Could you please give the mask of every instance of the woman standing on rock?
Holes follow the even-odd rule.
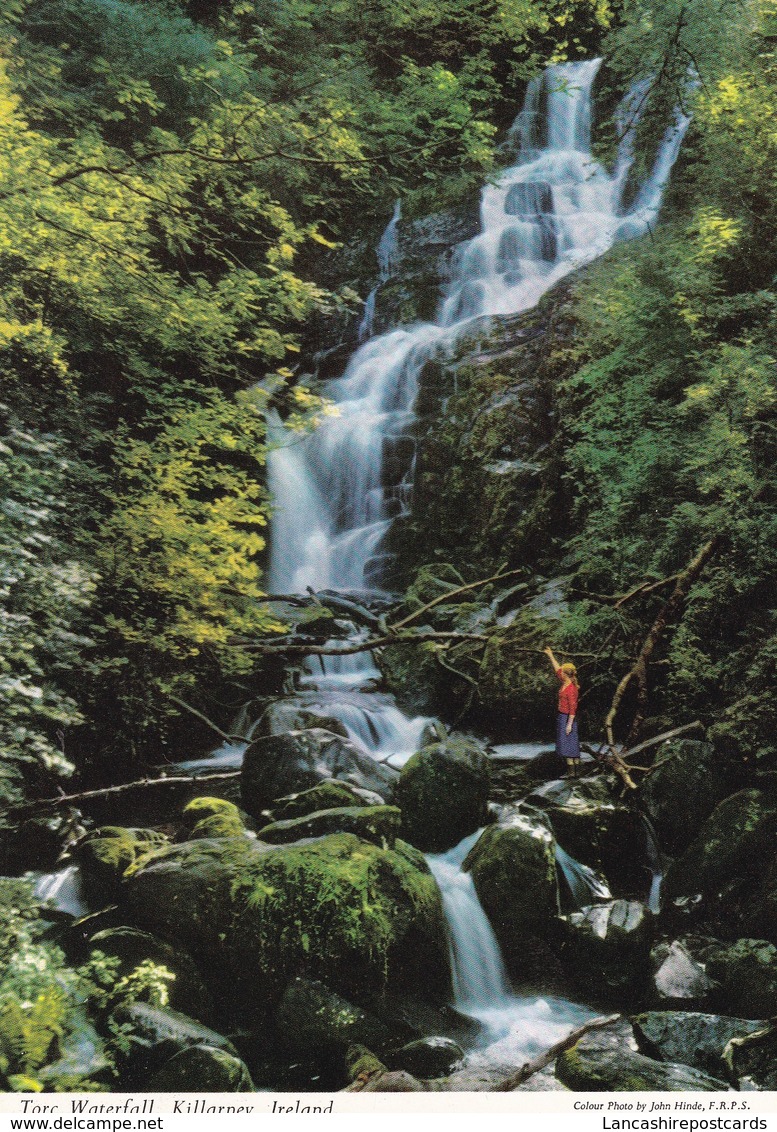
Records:
[[[579,687],[575,665],[571,663],[559,664],[550,647],[546,646],[543,651],[548,657],[555,673],[561,683],[559,691],[556,736],[556,753],[566,761],[569,777],[576,778],[580,776],[580,749],[576,716],[578,707]]]

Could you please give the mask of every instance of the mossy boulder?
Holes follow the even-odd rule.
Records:
[[[188,840],[201,838],[236,837],[244,836],[246,832],[239,808],[232,802],[222,798],[198,797],[186,804],[183,810],[182,821],[181,838]]]
[[[314,699],[307,703],[305,697],[301,696],[274,702],[264,712],[255,734],[268,735],[277,735],[293,731],[320,728],[337,735],[348,738],[347,730],[342,722],[326,714],[320,707],[316,708]],[[337,636],[334,619],[329,617],[330,630],[327,635],[329,638]]]
[[[344,1067],[344,1058],[349,1046],[357,1044],[379,1052],[392,1042],[392,1034],[379,1020],[333,991],[320,981],[298,978],[291,982],[281,998],[275,1019],[278,1036],[285,1049],[295,1057],[319,1063],[336,1060]]]
[[[576,986],[591,998],[619,1000],[638,997],[646,987],[650,972],[650,952],[654,937],[654,918],[644,905],[635,901],[617,900],[606,904],[597,905],[569,915],[566,919],[567,931],[562,953],[564,965]]]
[[[777,947],[767,941],[742,938],[731,944],[711,953],[707,958],[706,967],[707,973],[718,985],[715,997],[718,1008],[742,1017],[755,1019],[777,1015]]]
[[[673,1011],[644,1012],[631,1020],[639,1051],[660,1061],[679,1062],[694,1067],[721,1079],[729,1079],[730,1071],[724,1060],[724,1052],[730,1040],[750,1034],[763,1028],[763,1022],[714,1014]]]
[[[718,804],[687,849],[673,864],[666,875],[665,891],[668,896],[681,896],[701,893],[713,899],[737,878],[744,878],[752,889],[756,887],[751,879],[755,862],[771,861],[777,827],[777,797],[754,789],[746,789],[735,793]]]
[[[273,844],[294,842],[303,838],[315,838],[338,832],[352,833],[364,840],[392,847],[400,831],[401,811],[395,806],[374,806],[368,807],[348,806],[324,810],[298,817],[274,822],[262,828],[257,835],[261,840]]]
[[[677,740],[662,745],[656,755],[657,769],[645,779],[640,791],[643,803],[656,831],[659,844],[668,855],[677,856],[689,846],[699,827],[710,815],[716,806],[730,793],[734,777],[734,770],[729,760],[725,758],[709,743],[690,740]]]
[[[369,796],[349,784],[331,779],[326,779],[318,785],[275,801],[271,812],[273,820],[278,821],[302,817],[315,812],[334,808],[373,805],[382,804],[379,795],[368,801]]]
[[[248,745],[244,757],[241,778],[242,805],[251,816],[259,818],[275,799],[316,786],[327,779],[339,780],[377,793],[390,801],[397,776],[395,772],[371,758],[365,751],[349,740],[319,728],[262,737]]]
[[[591,1031],[583,1036],[575,1045],[561,1053],[556,1062],[556,1077],[571,1090],[585,1092],[638,1091],[673,1092],[704,1092],[725,1091],[728,1087],[726,1082],[683,1064],[657,1061],[631,1049],[632,1034],[630,1025],[622,1023]]]
[[[534,955],[546,954],[549,937],[556,933],[558,906],[558,891],[553,837],[545,824],[517,812],[504,824],[488,826],[464,861],[464,869],[471,871],[478,897],[490,921],[509,968],[517,974],[525,975]]]
[[[301,975],[320,980],[346,996],[380,995],[386,987],[424,987],[429,994],[444,997],[450,988],[444,920],[439,892],[421,856],[399,841],[391,851],[347,834],[334,834],[317,840],[273,848],[241,839],[195,840],[164,849],[132,878],[127,887],[127,907],[133,922],[181,944],[219,980],[219,991],[258,1008],[278,997],[292,978]]]
[[[424,851],[436,853],[449,849],[486,822],[490,775],[488,757],[477,744],[461,739],[449,739],[426,747],[411,757],[402,769],[396,792],[397,801],[402,811],[403,837]]]
[[[116,826],[101,826],[89,832],[79,844],[76,853],[76,859],[80,866],[86,895],[94,902],[115,900],[120,892],[125,876],[144,859],[168,843],[168,838],[163,834],[154,830],[128,828]]]
[[[143,1084],[147,1091],[157,1093],[243,1093],[256,1091],[247,1067],[242,1060],[225,1050],[205,1045],[199,1045],[181,1050],[171,1058]]]
[[[119,960],[119,976],[127,975],[146,959],[163,966],[175,976],[168,986],[169,1004],[172,1009],[207,1024],[213,1019],[215,1011],[213,999],[198,968],[191,957],[179,946],[174,946],[145,931],[127,925],[98,931],[89,941],[90,948]]]

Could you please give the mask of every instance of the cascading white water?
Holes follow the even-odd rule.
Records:
[[[581,909],[599,900],[611,900],[612,896],[606,883],[598,876],[594,870],[571,857],[556,842],[555,849],[555,857],[557,865],[569,888],[577,909]]]
[[[594,1015],[587,1007],[551,996],[516,996],[511,988],[497,940],[478,898],[471,874],[462,869],[462,864],[482,833],[478,829],[445,854],[427,855],[427,861],[440,891],[448,928],[454,1004],[459,1011],[476,1019],[484,1026],[487,1037],[483,1048],[466,1059],[470,1065],[503,1063],[507,1066],[521,1064],[566,1035],[571,1029]]]
[[[482,192],[480,235],[459,248],[454,276],[442,300],[437,322],[396,329],[365,342],[353,356],[342,377],[326,386],[338,414],[302,440],[277,431],[277,446],[269,458],[269,484],[275,504],[271,541],[270,583],[274,592],[304,592],[306,588],[361,591],[381,585],[381,544],[393,518],[407,510],[412,470],[412,422],[419,375],[424,363],[436,354],[450,350],[465,327],[475,319],[528,311],[560,278],[606,251],[616,240],[645,232],[657,215],[665,184],[690,119],[679,111],[660,145],[652,173],[626,213],[622,207],[624,185],[633,157],[634,133],[644,99],[633,91],[621,114],[623,133],[616,167],[610,175],[591,155],[591,91],[600,60],[555,65],[529,85],[525,105],[511,135],[520,147],[517,162]],[[378,675],[371,657],[360,655],[326,660],[322,670],[309,664],[307,683],[348,689],[352,692],[345,724],[353,738],[363,743],[366,724],[353,728],[353,693]],[[386,702],[377,712],[384,716],[379,750],[407,752],[420,735],[425,721],[389,719]],[[381,272],[390,272],[396,253],[397,208],[378,249]],[[328,703],[329,713],[342,719],[336,703]]]
[[[379,268],[379,282],[370,292],[366,300],[362,319],[357,332],[359,342],[362,343],[372,336],[377,295],[381,285],[391,278],[397,263],[398,253],[397,227],[401,217],[401,201],[396,200],[392,217],[382,235],[376,250],[376,256]]]
[[[87,914],[90,910],[83,891],[83,883],[79,867],[73,863],[53,873],[40,875],[34,889],[34,895],[37,900],[57,910],[78,918]]]

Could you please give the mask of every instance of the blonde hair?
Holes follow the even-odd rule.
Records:
[[[579,688],[580,686],[577,677],[577,670],[575,664],[568,662],[561,665],[560,668],[564,674],[569,676],[575,687]]]

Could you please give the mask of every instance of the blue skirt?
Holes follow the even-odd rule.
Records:
[[[556,754],[563,759],[580,759],[580,752],[577,719],[573,721],[571,733],[567,736],[566,729],[568,718],[567,714],[557,713],[556,743]]]

